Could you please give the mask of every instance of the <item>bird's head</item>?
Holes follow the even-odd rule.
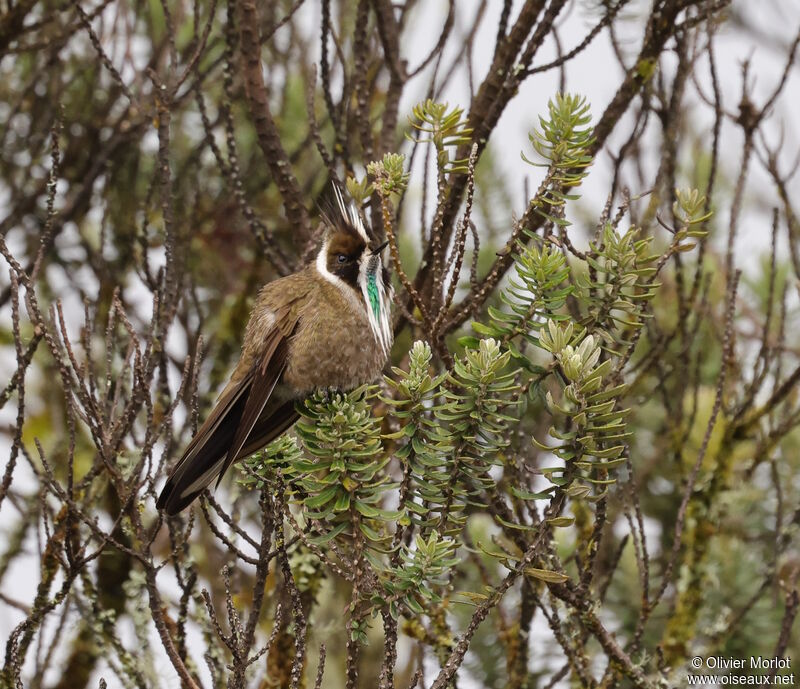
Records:
[[[317,269],[325,278],[343,288],[347,287],[363,300],[371,325],[379,342],[387,349],[391,345],[390,310],[392,289],[388,272],[383,262],[383,253],[388,243],[379,239],[363,220],[354,204],[345,200],[340,190],[334,185],[335,202],[324,212],[325,234],[316,262]]]
[[[335,201],[324,213],[325,233],[317,264],[322,262],[329,273],[337,277],[356,290],[360,291],[359,279],[361,275],[383,270],[382,253],[387,244],[379,240],[360,216],[354,204],[346,201],[337,187],[334,185]]]

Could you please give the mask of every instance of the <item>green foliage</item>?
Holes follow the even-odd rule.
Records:
[[[509,307],[510,311],[502,311],[494,307],[488,307],[488,324],[476,322],[472,326],[479,334],[499,339],[504,343],[509,343],[519,335],[530,344],[538,345],[538,339],[532,332],[541,328],[547,318],[563,319],[558,313],[563,307],[567,298],[573,291],[572,285],[567,282],[570,272],[563,254],[553,245],[545,244],[541,247],[521,245],[514,264],[515,277],[510,278],[508,287],[501,292],[500,300]],[[530,362],[521,356],[515,346],[510,345],[516,360],[524,365]]]
[[[697,189],[675,189],[676,199],[673,205],[673,211],[677,219],[686,226],[696,225],[707,220],[712,216],[712,212],[704,212],[706,204],[706,197],[700,193]],[[705,232],[694,232],[687,236],[700,237],[705,236]]]
[[[415,538],[413,549],[403,544],[400,554],[400,565],[391,571],[391,577],[384,578],[383,585],[389,604],[390,613],[396,620],[398,616],[398,603],[402,604],[413,614],[424,614],[430,605],[442,603],[442,597],[436,592],[435,587],[443,588],[447,586],[449,573],[459,560],[454,556],[457,544],[453,539],[441,537],[438,532],[432,531],[427,539],[420,535]]]
[[[580,469],[587,482],[604,485],[614,481],[608,478],[608,472],[623,462],[624,441],[630,434],[626,429],[625,418],[630,410],[616,408],[617,400],[627,388],[624,384],[608,386],[612,361],[608,358],[600,362],[602,351],[600,345],[592,334],[586,335],[577,343],[573,335],[573,326],[570,322],[563,328],[550,319],[547,329],[540,335],[540,344],[553,354],[563,376],[560,380],[562,399],[557,402],[551,392],[547,392],[547,401],[551,413],[560,415],[569,420],[569,430],[561,430],[551,427],[549,434],[560,443],[554,446],[544,445],[533,438],[534,444],[564,461],[566,466],[541,469],[556,486],[567,486],[570,466]],[[571,486],[571,497],[588,497],[589,489],[579,483]]]
[[[393,377],[385,377],[386,382],[394,391],[394,396],[385,398],[385,402],[393,407],[393,416],[404,425],[399,431],[386,435],[387,439],[402,441],[394,455],[403,463],[407,478],[401,498],[411,520],[418,526],[429,526],[435,523],[435,515],[427,508],[442,500],[444,487],[449,478],[446,458],[452,448],[449,437],[436,421],[435,414],[442,409],[435,399],[440,395],[440,387],[446,376],[445,372],[435,377],[430,376],[432,353],[428,343],[415,341],[409,353],[409,372],[396,367],[392,367]]]
[[[261,451],[242,461],[238,466],[241,475],[238,480],[241,485],[259,489],[272,485],[276,476],[276,471],[284,471],[303,459],[302,451],[293,436],[285,434],[276,439]]]
[[[584,168],[590,164],[592,159],[585,152],[594,140],[591,127],[587,126],[591,120],[590,107],[584,96],[557,93],[548,103],[549,120],[539,116],[540,128],[529,135],[530,142],[536,152],[547,162],[543,164],[533,162],[523,155],[523,159],[533,165],[555,166],[560,169]],[[579,177],[569,177],[576,184],[583,175]]]
[[[488,472],[492,465],[502,465],[501,452],[508,444],[508,426],[517,420],[506,412],[518,404],[520,387],[516,379],[517,370],[509,366],[510,352],[503,352],[499,343],[491,338],[480,340],[477,347],[467,349],[463,357],[455,362],[443,393],[446,403],[436,411],[436,418],[449,436],[453,449],[448,458],[447,470],[450,476],[440,513],[440,522],[450,528],[455,528],[464,522],[462,512],[468,503],[479,501],[481,491],[492,489],[493,481]]]
[[[371,414],[371,401],[375,396],[374,389],[366,386],[346,394],[335,392],[317,392],[297,406],[302,416],[295,427],[300,441],[309,458],[299,457],[284,470],[295,486],[295,498],[304,507],[304,517],[321,522],[327,531],[316,541],[324,543],[338,536],[354,537],[353,527],[357,524],[360,532],[377,548],[387,539],[386,524],[402,517],[402,512],[385,510],[379,506],[386,491],[396,487],[383,470],[391,457],[383,455],[380,431],[380,420]]]
[[[357,178],[348,176],[345,183],[347,191],[350,196],[358,206],[362,206],[374,190],[373,185],[371,184],[366,176],[359,180]]]
[[[397,398],[388,401],[395,407],[395,417],[405,421],[404,428],[388,437],[405,440],[395,454],[405,463],[409,478],[409,486],[404,501],[412,521],[425,531],[435,526],[447,533],[463,524],[463,511],[467,504],[478,500],[481,492],[493,484],[488,472],[492,465],[502,465],[500,453],[508,445],[507,434],[509,423],[516,420],[506,412],[518,404],[519,385],[515,378],[517,370],[509,365],[511,354],[503,351],[496,340],[488,338],[476,342],[476,346],[467,348],[463,357],[455,362],[453,371],[432,379],[428,373],[431,357],[430,346],[417,341],[411,349],[409,373],[394,368],[396,378],[386,380],[397,391]]]
[[[450,109],[447,103],[440,103],[428,99],[413,107],[413,118],[409,118],[411,126],[422,134],[417,138],[407,135],[410,140],[420,143],[433,143],[437,153],[437,164],[440,174],[466,173],[468,168],[468,159],[451,159],[449,150],[471,142],[472,128],[468,127],[466,121],[463,117],[463,109],[458,107]]]
[[[370,162],[367,166],[367,172],[374,180],[374,187],[383,197],[392,194],[402,194],[407,185],[409,174],[404,171],[405,155],[393,153],[386,153],[382,160]],[[348,189],[357,185],[351,184]]]
[[[655,294],[658,284],[653,282],[656,269],[655,264],[659,257],[651,252],[652,237],[642,237],[639,230],[633,227],[620,235],[611,224],[606,222],[599,241],[590,242],[590,251],[586,259],[589,269],[576,281],[588,314],[585,321],[590,331],[598,335],[607,347],[613,350],[614,346],[630,344],[629,338],[633,331],[641,327],[646,304]]]
[[[578,186],[586,175],[586,169],[593,161],[588,149],[594,141],[593,130],[590,126],[590,107],[583,96],[558,93],[548,104],[548,118],[539,117],[540,127],[529,134],[530,143],[543,162],[536,162],[522,154],[523,160],[532,165],[547,168],[547,175],[534,200],[538,212],[557,223],[566,223],[560,215],[560,209],[566,201],[576,198],[564,192],[567,188]],[[553,210],[559,211],[553,215]]]

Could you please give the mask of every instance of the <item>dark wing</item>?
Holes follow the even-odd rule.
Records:
[[[252,376],[246,401],[235,431],[231,444],[226,454],[225,460],[219,475],[217,486],[227,468],[236,458],[265,408],[280,377],[285,369],[288,350],[287,341],[278,330],[274,328],[268,341],[268,350],[264,355],[263,362],[257,367]]]
[[[240,451],[234,461],[248,457],[267,445],[290,427],[300,417],[295,408],[295,400],[290,400],[268,413],[263,413],[251,431],[246,443]]]
[[[285,312],[281,327],[273,327],[265,338],[263,354],[248,373],[236,384],[228,387],[185,451],[183,456],[170,475],[157,501],[157,507],[172,515],[184,509],[216,478],[220,479],[232,462],[255,452],[288,428],[297,417],[292,402],[267,404],[285,368],[288,350],[288,335],[296,324],[296,319],[288,329],[285,317],[290,315]]]

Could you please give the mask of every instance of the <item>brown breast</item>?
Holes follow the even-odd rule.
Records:
[[[380,374],[386,361],[386,357],[376,340],[370,327],[360,294],[353,290],[351,295],[345,292],[316,273],[314,295],[308,299],[303,307],[297,330],[291,340],[287,367],[282,380],[299,395],[305,395],[315,389],[332,387],[344,391],[353,389],[365,383],[374,381]]]

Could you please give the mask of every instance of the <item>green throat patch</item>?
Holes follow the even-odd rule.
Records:
[[[368,275],[367,286],[367,291],[373,312],[376,318],[380,316],[380,310],[379,293],[378,291],[376,273],[372,273]]]

